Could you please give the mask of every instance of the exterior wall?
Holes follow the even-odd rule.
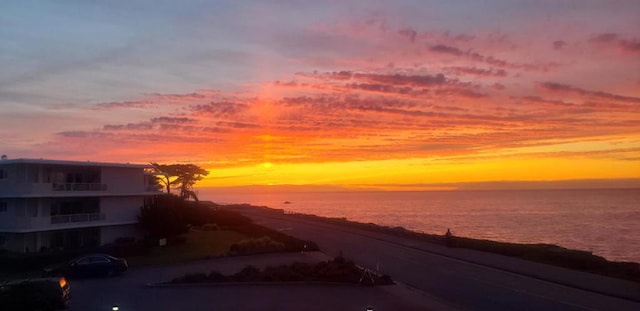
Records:
[[[142,233],[140,229],[134,224],[132,225],[111,226],[101,227],[101,245],[113,243],[119,238],[138,238],[142,237]]]
[[[141,233],[136,226],[138,214],[146,196],[157,194],[149,188],[149,177],[144,174],[144,166],[137,165],[47,160],[19,159],[15,160],[0,160],[0,248],[18,252],[32,252],[47,248],[57,248],[61,240],[76,241],[79,233],[81,242],[98,239],[99,244],[113,243],[119,237],[140,237]]]
[[[1,235],[3,240],[4,240],[4,245],[1,247],[4,249],[16,252],[24,252],[24,235],[22,234],[17,234],[5,233]]]
[[[4,243],[0,245],[0,249],[4,249],[15,252],[37,252],[46,249],[57,248],[52,245],[53,237],[58,233],[67,233],[75,231],[85,231],[95,229],[99,229],[99,245],[103,245],[113,243],[119,238],[140,238],[143,234],[136,224],[131,224],[127,225],[108,226],[98,227],[92,227],[79,229],[59,230],[22,233],[0,233],[0,238]]]
[[[107,184],[107,192],[113,194],[125,195],[128,194],[140,194],[145,192],[146,188],[143,170],[138,168],[116,167],[102,167],[102,183]]]
[[[132,196],[130,197],[109,197],[101,198],[101,212],[106,215],[106,224],[136,223],[137,223],[137,218],[144,203],[144,196]]]
[[[77,165],[54,165],[21,163],[5,164],[0,163],[0,169],[6,173],[6,177],[0,180],[0,198],[21,197],[52,197],[75,196],[108,196],[131,195],[143,195],[149,192],[148,181],[145,177],[144,169],[140,167],[112,166],[96,167]]]
[[[0,212],[0,232],[25,232],[103,226],[137,223],[137,219],[140,209],[144,202],[144,196],[122,196],[120,197],[104,197],[99,199],[99,213],[81,214],[51,215],[51,206],[57,201],[63,200],[60,198],[30,198],[0,199],[0,201],[5,202],[7,207],[5,212]],[[82,200],[84,198],[67,198],[67,200],[74,199]],[[90,200],[96,199],[86,198]]]

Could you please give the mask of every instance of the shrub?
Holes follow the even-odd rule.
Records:
[[[171,281],[174,283],[201,283],[207,281],[207,275],[203,273],[191,273],[185,275],[181,277],[175,278]]]
[[[242,270],[230,276],[225,276],[216,271],[212,271],[203,279],[204,274],[188,274],[183,277],[173,279],[171,283],[225,282],[229,281],[240,282],[327,282],[350,283],[360,283],[364,285],[385,285],[394,284],[388,275],[378,275],[372,272],[366,273],[361,269],[352,261],[341,258],[340,259],[314,264],[301,263],[297,262],[287,265],[275,266],[271,266],[261,270],[251,265],[247,266]]]
[[[231,276],[232,279],[236,281],[260,281],[261,279],[261,274],[259,269],[253,266],[249,265],[243,269],[239,272]]]
[[[267,236],[262,236],[264,237],[246,239],[234,244],[230,248],[230,253],[242,255],[264,253],[281,251],[285,249],[285,245],[283,243],[275,241]]]
[[[220,230],[220,229],[217,224],[206,224],[201,227],[201,229],[204,231],[215,231]]]
[[[177,196],[167,195],[155,196],[152,201],[140,208],[140,214],[138,217],[139,224],[148,235],[153,238],[170,238],[180,234],[186,233],[188,229],[187,224],[184,218],[185,202]]]
[[[131,244],[135,243],[136,240],[135,237],[120,237],[116,239],[115,239],[114,243],[117,244]]]

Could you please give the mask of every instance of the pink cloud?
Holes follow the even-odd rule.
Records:
[[[602,33],[591,37],[590,42],[599,46],[606,48],[611,48],[626,54],[635,55],[640,54],[640,38],[623,38],[620,34],[614,33]]]

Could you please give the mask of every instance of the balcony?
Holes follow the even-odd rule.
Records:
[[[107,191],[107,185],[99,183],[52,183],[52,191]]]
[[[87,214],[77,214],[59,215],[51,216],[51,224],[75,223],[80,222],[84,222],[101,221],[106,219],[106,215],[102,213],[91,213]]]

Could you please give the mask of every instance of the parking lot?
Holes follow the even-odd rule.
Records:
[[[117,305],[120,311],[169,310],[364,310],[369,305],[374,306],[374,310],[425,310],[425,298],[419,293],[398,285],[390,286],[370,287],[355,285],[299,284],[253,284],[231,285],[152,287],[148,284],[167,281],[174,277],[195,272],[208,272],[214,269],[225,274],[237,272],[248,264],[259,267],[295,262],[315,262],[328,259],[323,253],[310,252],[304,254],[294,253],[222,258],[177,265],[157,267],[133,268],[118,277],[70,280],[72,293],[71,310],[111,310],[112,306]]]

